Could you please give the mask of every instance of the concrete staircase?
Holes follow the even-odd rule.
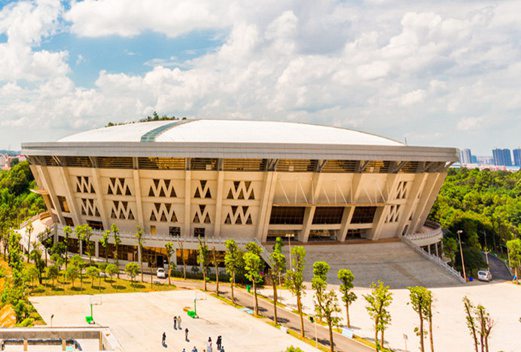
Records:
[[[306,280],[311,280],[312,274],[312,266],[315,261],[326,261],[331,267],[328,277],[329,284],[338,284],[337,271],[342,268],[348,268],[352,270],[355,276],[355,287],[369,287],[371,283],[381,280],[392,288],[402,288],[419,285],[429,287],[443,287],[460,285],[459,281],[444,269],[425,258],[404,243],[398,241],[396,242],[356,244],[342,244],[324,245],[320,244],[306,245],[306,259],[307,263],[305,271]],[[289,263],[288,246],[284,246],[284,250]]]

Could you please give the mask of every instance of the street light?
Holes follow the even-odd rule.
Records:
[[[52,323],[54,316],[54,314],[52,314],[50,318],[50,323],[51,329],[53,327],[53,323]]]
[[[458,230],[457,232],[459,245],[460,251],[461,260],[462,264],[463,276],[466,283],[467,280],[465,268],[464,257],[462,249],[461,237],[460,237],[462,232],[463,232],[462,230]]]

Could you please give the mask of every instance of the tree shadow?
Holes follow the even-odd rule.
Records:
[[[71,287],[71,289],[70,287],[71,291],[75,291],[77,292],[84,291],[85,289],[81,287]]]
[[[112,287],[117,290],[125,290],[126,288],[126,286],[120,285],[113,285]]]
[[[31,291],[31,293],[41,293],[45,292],[45,288],[40,286],[38,286],[34,288]]]
[[[63,292],[64,290],[64,288],[63,287],[59,287],[53,286],[51,289],[51,291],[56,292]]]
[[[106,287],[102,286],[96,286],[96,285],[92,287],[93,289],[98,290],[106,290]]]

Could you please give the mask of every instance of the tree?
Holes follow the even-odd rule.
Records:
[[[477,328],[475,318],[473,312],[475,308],[467,296],[466,295],[463,299],[465,314],[466,314],[466,318],[467,326],[471,335],[473,339],[475,352],[479,352],[478,351]]]
[[[125,271],[127,274],[131,279],[132,285],[134,282],[134,280],[136,276],[137,276],[139,272],[139,268],[138,264],[134,262],[129,262],[131,263],[127,263],[125,267]]]
[[[72,233],[72,229],[70,226],[66,225],[67,226],[64,226],[62,231],[63,231],[65,242],[66,249],[65,254],[65,269],[67,269],[68,265],[68,254],[69,242],[69,238]]]
[[[234,240],[230,239],[225,241],[226,252],[225,255],[225,268],[230,277],[232,302],[235,302],[234,292],[234,288],[236,276],[242,267],[243,262],[242,259],[242,253]]]
[[[121,241],[119,233],[119,229],[117,225],[112,223],[111,228],[111,233],[113,234],[114,240],[114,249],[113,256],[115,260],[115,263],[118,268],[117,275],[118,280],[119,278],[119,259],[118,255],[119,247]]]
[[[77,255],[72,256],[70,261],[71,265],[75,266],[78,268],[79,272],[80,284],[80,288],[82,287],[83,279],[83,272],[84,264],[83,260],[81,256],[76,254]]]
[[[349,310],[350,304],[354,302],[357,298],[357,296],[352,290],[354,287],[353,282],[355,277],[351,270],[347,269],[340,269],[337,274],[338,278],[341,282],[339,289],[342,295],[342,300],[345,306],[346,314],[346,323],[348,328],[351,328]]]
[[[328,263],[322,261],[318,261],[313,264],[313,270],[312,287],[315,291],[315,308],[320,318],[324,317],[328,326],[329,332],[330,351],[334,352],[333,327],[337,325],[339,318],[333,314],[340,312],[337,297],[333,290],[327,291],[327,274],[330,268]]]
[[[119,268],[114,264],[110,263],[110,265],[109,263],[105,269],[106,274],[110,277],[111,281],[111,285],[112,283],[113,276],[118,274],[119,270]]]
[[[514,268],[514,273],[517,279],[518,277],[518,269],[521,265],[521,240],[520,238],[516,238],[507,242],[507,246],[509,255],[509,265]]]
[[[201,237],[198,238],[199,242],[199,246],[198,251],[197,262],[201,267],[203,276],[204,286],[204,291],[208,290],[207,289],[207,284],[206,277],[208,270],[209,262],[209,251],[205,241],[201,239]]]
[[[30,282],[31,286],[33,286],[34,281],[38,279],[39,278],[39,274],[38,269],[34,266],[30,266],[32,267],[28,267],[24,268],[24,276],[26,279],[26,281]]]
[[[258,305],[257,288],[257,284],[261,282],[262,278],[261,274],[262,266],[262,259],[254,252],[247,251],[243,256],[244,260],[245,268],[245,275],[252,283],[253,287],[255,304],[254,307],[254,314],[258,316]]]
[[[363,296],[367,303],[366,309],[374,324],[375,334],[375,343],[377,351],[384,348],[384,336],[385,328],[391,323],[391,316],[388,310],[389,305],[392,303],[392,294],[389,290],[389,286],[385,286],[382,281],[378,281],[378,283],[372,283],[371,285],[372,293]],[[381,335],[379,341],[378,336],[379,331]]]
[[[277,285],[278,283],[280,286],[280,279],[281,273],[285,270],[286,264],[286,259],[282,251],[283,242],[281,238],[277,237],[275,244],[274,244],[272,253],[270,255],[270,259],[272,267],[270,271],[271,275],[273,291],[274,322],[276,324],[278,324],[277,309],[278,298]]]
[[[211,260],[215,270],[216,284],[216,294],[219,295],[219,265],[221,262],[221,258],[218,254],[215,248],[216,247],[213,247],[212,252],[212,256]]]
[[[71,281],[71,285],[74,289],[74,283],[77,278],[78,278],[79,274],[79,269],[78,267],[74,265],[70,265],[66,270],[66,275],[67,279]]]
[[[29,256],[31,249],[30,251],[31,245],[31,236],[34,229],[33,225],[31,221],[29,221],[25,228],[25,230],[27,238],[27,263],[31,262],[30,261],[30,254]]]
[[[34,263],[37,271],[38,275],[37,274],[39,284],[42,284],[43,275],[45,268],[45,262],[41,259],[42,255],[41,251],[37,248],[35,248],[31,251],[30,256]]]
[[[57,265],[52,265],[46,268],[46,277],[52,281],[52,285],[55,286],[55,280],[59,275],[59,269]]]
[[[183,279],[187,280],[186,279],[186,260],[183,246],[183,242],[180,237],[177,240],[178,247],[180,251],[183,267]]]
[[[168,277],[168,284],[171,285],[171,281],[172,265],[173,263],[172,258],[174,251],[174,245],[172,242],[168,242],[166,243],[165,244],[165,249],[167,253],[169,269],[169,272],[167,273]]]
[[[457,253],[458,253],[458,243],[456,239],[452,237],[444,236],[443,239],[443,253],[449,258],[452,265],[454,266]]]
[[[105,230],[102,234],[102,236],[99,241],[99,242],[104,250],[105,254],[105,262],[108,263],[108,249],[110,233],[111,233],[110,230]]]
[[[90,266],[86,268],[86,273],[91,279],[91,288],[93,288],[94,282],[96,278],[99,278],[100,274],[100,270],[95,266]]]
[[[304,272],[305,260],[306,252],[304,247],[300,246],[294,246],[291,250],[291,254],[292,268],[286,272],[286,286],[295,297],[296,295],[297,303],[297,309],[300,317],[301,329],[301,336],[305,338],[304,323],[302,308],[302,296],[304,293],[305,288],[303,270]]]
[[[138,225],[137,228],[137,232],[135,233],[135,237],[137,241],[138,247],[138,254],[139,264],[141,272],[141,282],[143,282],[144,281],[143,276],[143,263],[142,259],[143,255],[143,237],[144,233],[142,227]]]
[[[475,310],[476,317],[479,323],[478,330],[480,337],[481,352],[489,352],[488,340],[494,323],[489,314],[486,310],[484,306],[478,305]]]
[[[419,318],[419,327],[415,329],[415,330],[420,338],[420,351],[423,352],[425,351],[424,342],[424,338],[425,334],[424,329],[424,322],[426,319],[429,323],[429,325],[431,352],[434,350],[433,344],[432,331],[432,292],[425,287],[417,286],[412,287],[407,287],[410,292],[410,303],[414,311],[418,314]]]

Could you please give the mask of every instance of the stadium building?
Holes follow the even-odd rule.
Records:
[[[115,222],[121,231],[120,259],[136,260],[141,254],[150,266],[160,265],[165,258],[165,242],[183,243],[183,251],[177,250],[177,261],[181,255],[193,262],[198,237],[204,237],[208,244],[222,250],[225,239],[234,238],[241,244],[252,240],[263,244],[281,236],[303,244],[315,242],[331,244],[385,241],[406,236],[430,253],[441,255],[441,229],[425,220],[444,180],[448,167],[458,160],[458,150],[450,148],[408,146],[390,139],[348,129],[287,122],[220,120],[178,120],[134,123],[82,132],[54,142],[24,143],[22,152],[27,155],[35,178],[59,237],[64,225],[75,226],[86,223],[96,230],[106,230]],[[139,253],[134,236],[138,225],[145,230],[145,253]],[[100,231],[92,237],[96,256],[105,257],[105,249],[99,245]],[[81,252],[85,245],[71,238],[70,251]],[[111,243],[107,250],[110,258],[113,248]]]

